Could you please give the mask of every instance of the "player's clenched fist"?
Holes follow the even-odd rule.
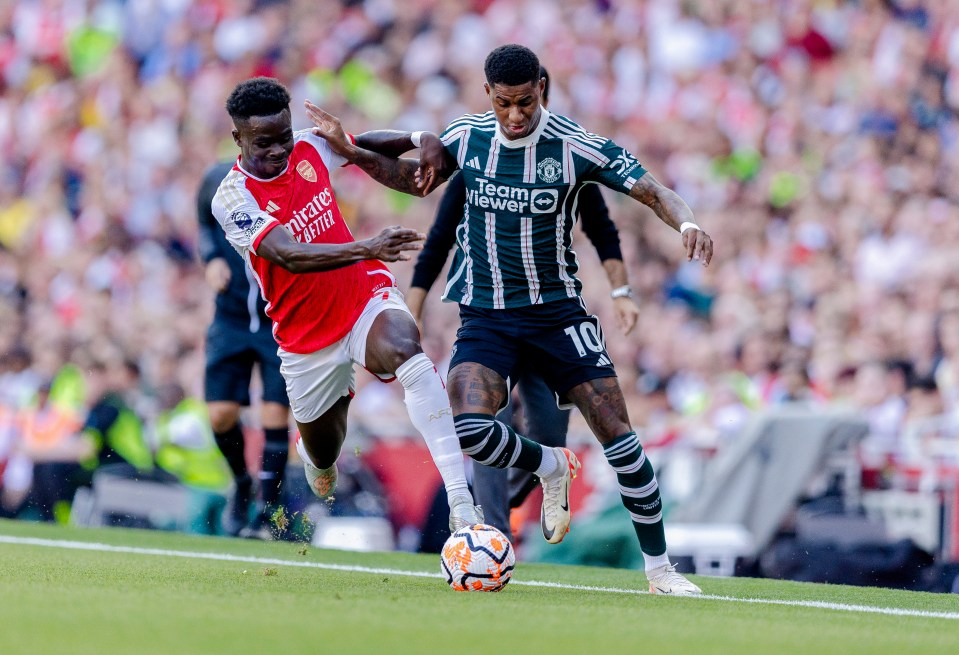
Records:
[[[415,230],[403,228],[399,226],[392,226],[385,229],[377,236],[369,239],[365,242],[370,251],[372,258],[387,262],[406,261],[411,258],[403,253],[410,251],[421,250],[425,235]]]

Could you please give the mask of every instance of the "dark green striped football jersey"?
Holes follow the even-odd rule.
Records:
[[[598,183],[626,194],[646,171],[630,153],[607,138],[591,134],[569,119],[543,110],[536,130],[528,136],[510,141],[501,134],[493,112],[464,116],[452,122],[440,138],[455,159],[465,180],[467,198],[462,218],[457,228],[457,251],[450,269],[444,300],[490,309],[514,308],[577,297],[581,290],[576,253],[572,249],[572,230],[576,220],[579,189],[586,183]]]

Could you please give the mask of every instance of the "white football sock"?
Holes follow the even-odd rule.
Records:
[[[647,573],[655,569],[664,566],[670,563],[669,558],[667,553],[663,553],[662,555],[655,556],[643,553],[644,561],[644,568]]]
[[[457,497],[470,498],[465,473],[463,456],[455,429],[448,396],[443,382],[430,359],[425,354],[421,353],[409,359],[396,369],[396,376],[406,391],[405,401],[412,424],[424,437],[434,462],[442,477],[450,503]]]
[[[540,466],[536,469],[535,474],[542,479],[547,479],[559,470],[559,463],[553,448],[549,447],[542,447],[542,458]]]
[[[295,444],[295,448],[299,456],[303,461],[308,463],[315,468],[318,468],[312,460],[305,447],[302,437],[297,437]]]

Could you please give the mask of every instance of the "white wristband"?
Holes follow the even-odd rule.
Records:
[[[414,147],[419,148],[421,144],[421,138],[424,132],[422,131],[416,131],[411,133],[410,139]]]
[[[688,229],[694,229],[702,231],[700,227],[696,224],[692,222],[683,222],[680,226],[679,230],[681,235],[685,233]]]
[[[622,297],[631,298],[633,294],[631,287],[629,285],[625,285],[616,288],[611,291],[610,296],[614,299]]]

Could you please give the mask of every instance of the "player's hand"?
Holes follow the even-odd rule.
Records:
[[[422,249],[426,235],[411,229],[407,229],[400,226],[392,226],[385,229],[377,236],[367,240],[365,244],[370,249],[371,258],[387,262],[407,261],[411,258],[405,253]]]
[[[682,236],[684,248],[685,247],[688,261],[697,260],[701,262],[703,266],[708,266],[712,258],[713,252],[713,243],[711,238],[704,230],[691,228],[685,231]]]
[[[225,259],[218,257],[209,261],[206,266],[204,271],[207,284],[217,293],[222,293],[227,287],[231,278],[231,271],[229,266]]]
[[[446,162],[446,152],[441,140],[435,135],[431,133],[424,133],[421,137],[419,152],[420,152],[420,161],[419,166],[414,175],[414,179],[417,187],[421,192],[423,196],[427,195],[439,184],[444,180],[440,172],[444,169]]]
[[[312,130],[313,134],[326,140],[334,152],[344,156],[351,150],[352,144],[342,127],[338,118],[331,115],[307,99],[304,104],[308,118],[316,125]]]
[[[637,323],[639,315],[639,308],[632,298],[626,297],[613,298],[613,302],[617,325],[625,336],[633,330]]]

